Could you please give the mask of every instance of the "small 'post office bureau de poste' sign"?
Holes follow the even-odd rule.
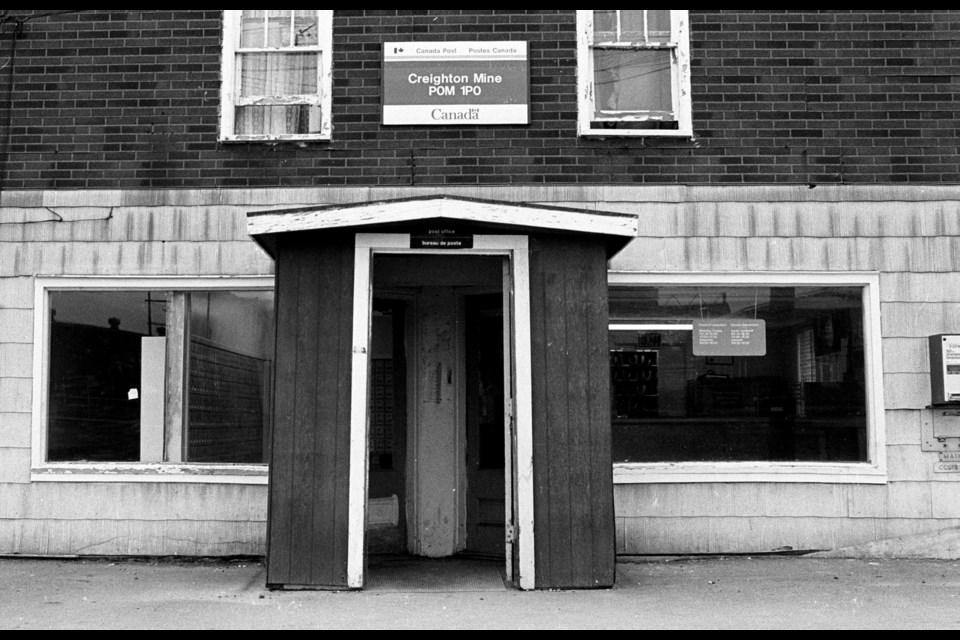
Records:
[[[383,51],[383,125],[524,125],[530,123],[528,42],[421,42],[385,43]]]
[[[411,249],[438,249],[447,250],[470,249],[474,247],[474,235],[449,228],[431,228],[419,230],[411,234]]]

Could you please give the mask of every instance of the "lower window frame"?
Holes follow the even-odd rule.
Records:
[[[48,401],[50,366],[50,294],[57,292],[108,291],[146,291],[169,290],[180,292],[275,290],[275,277],[269,276],[102,277],[59,276],[34,278],[33,387],[31,433],[31,482],[150,483],[194,483],[267,485],[269,464],[244,464],[153,462],[51,462],[47,460],[49,409]]]
[[[875,272],[652,272],[612,271],[608,274],[608,287],[651,286],[681,286],[862,287],[864,316],[863,320],[866,391],[868,461],[859,463],[821,462],[694,462],[672,463],[613,463],[614,484],[766,483],[839,484],[888,484],[882,354],[882,338],[880,296],[880,274]]]

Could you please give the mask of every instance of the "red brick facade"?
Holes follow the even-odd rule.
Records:
[[[69,12],[11,10],[3,27],[0,49],[0,182],[2,189],[189,188],[303,186],[553,184],[940,184],[960,182],[958,94],[960,11],[806,10],[690,10],[695,139],[581,138],[577,136],[576,23],[575,10],[334,10],[333,141],[302,144],[225,144],[218,142],[221,12],[197,10],[89,10]],[[399,40],[522,40],[530,42],[532,123],[528,126],[482,127],[381,127],[380,122],[381,42]],[[17,20],[26,20],[14,49],[12,39]]]

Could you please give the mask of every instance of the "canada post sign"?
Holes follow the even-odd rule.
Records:
[[[383,53],[383,125],[524,125],[530,123],[528,42],[421,42],[385,43]]]

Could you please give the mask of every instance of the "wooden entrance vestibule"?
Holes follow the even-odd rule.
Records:
[[[403,472],[403,490],[392,493],[412,551],[426,555],[456,553],[479,539],[478,523],[492,524],[484,535],[501,536],[507,578],[520,589],[597,588],[613,586],[615,553],[609,395],[607,263],[637,232],[635,216],[445,197],[433,197],[249,214],[249,233],[276,259],[277,337],[274,426],[269,493],[267,584],[273,588],[359,589],[364,587],[369,515],[374,507],[370,492],[372,439],[384,435],[383,404],[376,403],[385,368],[381,335],[383,300],[393,299],[392,313],[404,314],[408,327],[392,334],[407,345],[402,357],[406,381],[402,464],[383,449],[376,460]],[[463,390],[480,388],[480,375],[493,380],[490,361],[503,367],[499,393],[488,381],[488,395]],[[487,433],[500,429],[501,439],[469,442],[483,411]],[[400,264],[415,265],[413,280],[397,284],[388,277]],[[498,352],[482,368],[466,356],[480,342],[487,353]],[[492,472],[491,441],[502,445],[501,476]],[[411,351],[404,333],[432,337]],[[473,280],[482,270],[501,272],[499,282]],[[481,500],[487,500],[487,517],[476,515]],[[446,520],[450,531],[438,534],[433,527]],[[488,485],[482,498],[475,493],[482,482]],[[484,454],[488,464],[469,467]],[[439,473],[442,481],[423,482]]]

